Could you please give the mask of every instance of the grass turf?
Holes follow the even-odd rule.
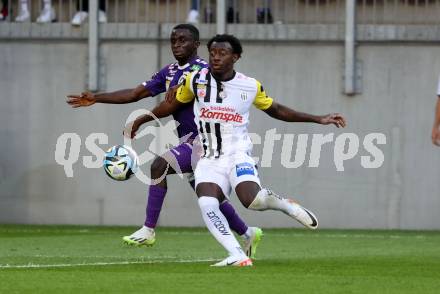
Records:
[[[157,244],[151,248],[128,247],[121,242],[121,237],[132,232],[134,228],[120,227],[41,226],[1,225],[0,230],[0,293],[190,293],[386,293],[439,293],[440,285],[440,232],[376,231],[323,230],[319,231],[267,229],[252,268],[211,268],[210,264],[225,257],[225,252],[204,229],[170,228],[157,229]]]

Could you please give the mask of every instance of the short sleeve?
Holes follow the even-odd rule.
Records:
[[[257,81],[257,93],[253,103],[257,108],[261,110],[265,110],[269,108],[272,104],[273,102],[273,98],[269,97],[264,90],[263,87],[259,81]]]
[[[182,83],[177,90],[176,96],[176,100],[182,103],[187,103],[191,102],[194,98],[194,94],[191,89],[191,78],[194,74],[188,74]]]
[[[152,96],[155,96],[166,91],[166,75],[169,66],[166,66],[158,72],[153,75],[150,80],[143,82],[142,85],[150,91]]]

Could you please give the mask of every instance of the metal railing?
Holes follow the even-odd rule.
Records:
[[[345,20],[345,0],[226,0],[226,22],[236,24],[342,24]],[[357,24],[440,24],[440,0],[357,0],[356,16]],[[107,21],[111,23],[177,23],[186,22],[189,12],[193,6],[193,0],[103,0]],[[71,0],[52,0],[52,6],[56,13],[56,22],[69,23],[78,10],[84,10],[83,1]],[[203,23],[216,23],[216,0],[198,0],[198,22]],[[18,0],[0,0],[7,5],[8,16],[6,22],[13,22],[20,10]],[[28,0],[31,16],[30,21],[35,22],[42,9],[42,0]]]

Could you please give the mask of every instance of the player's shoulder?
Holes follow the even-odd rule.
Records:
[[[190,71],[192,71],[192,72],[201,70],[202,68],[206,68],[208,67],[208,63],[204,60],[200,58],[196,58],[191,64],[190,67]]]
[[[176,61],[171,63],[170,63],[164,67],[164,69],[171,70],[177,70],[179,66],[178,62]]]
[[[206,66],[206,67],[208,66],[208,62],[206,61],[202,58],[199,57],[195,59],[195,63]]]
[[[236,72],[235,79],[238,83],[243,84],[245,84],[249,86],[257,87],[262,84],[256,79],[256,78],[248,76],[243,73],[239,72]]]
[[[208,67],[201,67],[203,68],[198,68],[192,71],[191,70],[190,77],[192,78],[196,77],[199,78],[201,77],[206,78],[206,77],[210,71]]]
[[[177,62],[173,62],[173,63],[166,64],[166,65],[162,67],[158,73],[159,75],[159,73],[166,74],[173,71],[177,70],[178,64]]]

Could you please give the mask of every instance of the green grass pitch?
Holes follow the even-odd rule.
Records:
[[[211,268],[210,264],[225,257],[225,252],[214,240],[206,229],[162,228],[157,230],[157,242],[153,248],[142,248],[128,247],[121,242],[121,237],[132,232],[136,228],[128,227],[41,226],[0,225],[0,293],[206,293],[424,293],[440,293],[440,232],[324,230],[312,231],[288,229],[266,229],[253,268]]]

